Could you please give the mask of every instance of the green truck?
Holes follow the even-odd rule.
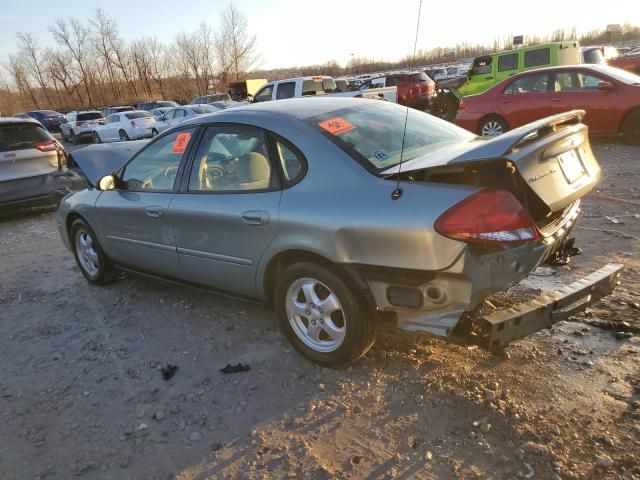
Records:
[[[575,41],[562,41],[502,51],[493,54],[476,57],[467,75],[438,82],[437,87],[438,93],[431,110],[432,114],[450,121],[454,121],[460,101],[465,96],[481,93],[500,82],[517,73],[538,68],[560,65],[571,65],[581,63],[581,55],[579,43]]]

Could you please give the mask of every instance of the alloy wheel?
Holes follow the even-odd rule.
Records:
[[[317,280],[310,278],[301,278],[294,281],[289,287],[286,294],[286,309],[288,320],[297,337],[310,348],[318,352],[331,352],[337,350],[344,342],[347,324],[346,314],[336,294],[325,285]]]
[[[499,121],[491,120],[484,124],[481,130],[481,135],[489,137],[496,136],[500,135],[504,133],[504,128]]]
[[[100,267],[98,254],[95,249],[93,244],[93,240],[90,234],[84,230],[79,230],[76,235],[76,241],[75,243],[77,255],[80,263],[82,267],[88,275],[95,277],[98,273]]]

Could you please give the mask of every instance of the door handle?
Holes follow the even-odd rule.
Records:
[[[268,224],[270,218],[268,212],[261,210],[250,210],[242,213],[242,220],[245,224],[255,226]]]
[[[513,101],[511,100],[502,100],[501,103],[506,104],[510,103]]]
[[[153,218],[158,218],[162,216],[164,212],[163,208],[159,206],[148,206],[150,207],[146,207],[145,212],[146,210],[146,215]]]
[[[552,98],[551,101],[554,102],[559,102],[563,100],[559,98],[558,98]]]
[[[485,77],[486,80],[491,80],[495,77],[492,76],[488,76],[490,77]]]

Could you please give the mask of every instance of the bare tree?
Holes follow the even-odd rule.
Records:
[[[17,32],[18,46],[18,53],[26,70],[36,82],[40,88],[46,99],[48,105],[52,104],[47,87],[48,80],[42,67],[43,61],[39,46],[36,40],[30,33]]]
[[[256,37],[249,34],[248,29],[248,22],[245,15],[240,11],[231,3],[226,8],[221,15],[220,32],[217,38],[216,45],[216,50],[223,73],[228,73],[231,78],[238,80],[241,74],[251,70],[255,62],[255,57]]]
[[[57,43],[67,48],[78,66],[81,76],[81,81],[84,85],[87,100],[89,105],[93,105],[93,99],[91,95],[90,82],[90,67],[89,63],[90,53],[90,30],[78,20],[73,18],[68,22],[59,17],[49,29]]]
[[[112,94],[112,98],[117,101],[121,98],[121,94],[116,76],[116,66],[113,57],[114,53],[112,47],[114,43],[118,43],[114,39],[117,35],[117,26],[115,21],[98,8],[95,15],[90,21],[94,30],[94,34],[92,40],[97,53],[98,53],[106,71]]]
[[[19,57],[14,55],[10,55],[7,69],[13,81],[17,87],[21,97],[26,98],[36,109],[40,108],[34,91],[29,82],[28,75],[24,65]]]
[[[157,83],[162,98],[166,100],[165,84],[164,79],[168,76],[169,70],[169,65],[168,56],[166,52],[166,48],[159,42],[156,37],[146,39],[146,44],[149,56],[149,74],[153,80]]]

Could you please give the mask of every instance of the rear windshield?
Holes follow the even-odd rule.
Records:
[[[127,119],[144,118],[150,118],[153,116],[148,112],[134,112],[130,113],[126,113],[125,116]]]
[[[302,94],[303,96],[320,94],[325,93],[333,93],[337,91],[337,87],[334,80],[331,78],[326,78],[324,79],[311,79],[303,81],[302,90]]]
[[[197,114],[203,114],[216,112],[220,109],[215,107],[209,106],[196,106],[191,109]]]
[[[399,164],[402,147],[403,132],[406,118],[406,132],[402,157],[403,163],[447,146],[475,139],[474,135],[456,126],[420,111],[385,102],[376,103],[335,111],[312,118],[307,121],[312,127],[319,131],[371,171],[378,173]]]
[[[99,119],[103,118],[103,115],[99,112],[90,112],[86,113],[79,113],[77,116],[77,121],[88,120],[92,120]]]
[[[38,112],[40,113],[48,116],[57,116],[61,115],[61,114],[55,111],[47,110],[42,110]],[[38,113],[37,111],[36,113]]]
[[[592,64],[602,64],[605,58],[603,53],[600,48],[591,49],[583,51],[583,63]]]
[[[52,139],[44,128],[38,125],[30,124],[12,124],[10,125],[0,125],[0,151],[7,151],[31,148],[37,144]]]
[[[173,101],[158,101],[156,102],[155,102],[157,107],[178,107],[179,105],[177,102]]]

